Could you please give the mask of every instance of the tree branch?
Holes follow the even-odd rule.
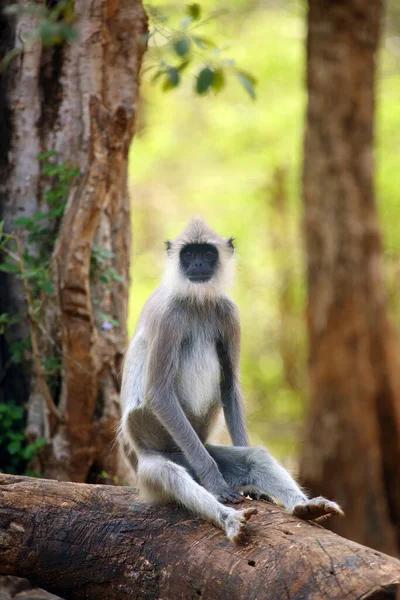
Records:
[[[241,546],[230,543],[218,528],[190,515],[179,507],[156,508],[139,501],[132,488],[66,483],[0,474],[0,573],[28,578],[32,583],[71,600],[86,598],[108,600],[204,598],[216,600],[275,600],[281,598],[344,599],[393,599],[400,580],[400,562],[396,559],[342,538],[315,524],[302,521],[267,503],[257,502],[259,513],[248,525],[247,539]]]

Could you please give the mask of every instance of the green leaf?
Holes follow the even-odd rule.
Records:
[[[256,98],[256,95],[254,87],[256,83],[256,79],[251,75],[242,71],[238,71],[237,70],[236,75],[239,81],[243,87],[249,95],[253,100]]]
[[[8,262],[0,263],[0,271],[8,273],[19,273],[20,269],[18,264],[10,262],[6,261]]]
[[[192,39],[195,44],[200,48],[204,50],[205,50],[216,47],[213,41],[207,38],[198,36],[193,36]]]
[[[43,46],[48,47],[59,44],[63,40],[59,34],[59,24],[46,19],[39,24],[38,31],[40,38],[42,42]]]
[[[177,68],[179,72],[181,72],[185,70],[190,63],[191,62],[189,58],[185,60],[177,67]]]
[[[174,67],[168,67],[165,74],[166,77],[163,84],[163,91],[167,91],[174,88],[178,86],[180,81],[180,75],[178,69]]]
[[[188,5],[187,4],[186,11],[190,17],[194,20],[199,20],[201,16],[201,8],[199,4],[197,3],[193,3]]]
[[[62,22],[60,22],[60,26],[59,31],[60,37],[62,37],[64,41],[68,42],[77,40],[78,36],[76,29],[72,26],[66,23]]]
[[[120,324],[118,320],[113,318],[112,316],[107,314],[100,311],[97,311],[97,313],[98,317],[106,323],[118,327],[120,326]]]
[[[31,444],[29,444],[23,449],[22,454],[23,458],[26,460],[30,460],[33,456],[37,454],[40,449],[41,448],[47,443],[45,438],[38,438],[36,441]]]
[[[12,342],[10,345],[11,359],[14,364],[18,364],[22,362],[24,355],[25,350],[30,349],[30,338],[28,337],[20,341]]]
[[[40,161],[46,160],[51,157],[55,156],[58,154],[54,151],[46,151],[46,152],[38,154],[36,158]]]
[[[175,51],[178,56],[183,57],[187,54],[188,54],[190,50],[191,42],[190,38],[187,36],[182,36],[173,42],[173,46]]]
[[[32,218],[30,217],[20,217],[14,221],[14,225],[18,227],[24,227],[31,224],[32,222]]]
[[[0,62],[0,72],[2,72],[6,70],[11,62],[20,54],[22,54],[24,47],[22,46],[20,47],[15,47],[8,52],[4,55]]]
[[[45,281],[38,283],[38,288],[44,292],[46,294],[50,296],[54,295],[54,288],[52,282],[49,280],[45,280]]]
[[[152,77],[150,81],[151,83],[155,83],[164,73],[164,70],[158,70]]]
[[[115,253],[107,248],[102,247],[97,245],[93,245],[92,250],[92,258],[99,262],[104,263],[108,262],[111,259],[115,257]]]
[[[214,78],[212,84],[212,88],[216,91],[214,92],[219,93],[225,86],[225,75],[222,69],[216,69],[214,73]]]
[[[61,362],[59,358],[57,357],[49,357],[51,358],[43,359],[41,362],[43,368],[48,374],[50,373],[54,373],[59,372],[59,371],[61,367]]]
[[[21,451],[21,443],[18,441],[14,441],[10,443],[9,443],[7,447],[7,450],[9,454],[13,455]]]
[[[0,314],[0,325],[4,325],[6,327],[2,328],[4,329],[11,326],[16,323],[20,322],[20,318],[19,315],[11,315],[7,313],[4,313]]]
[[[210,88],[213,84],[214,79],[215,75],[215,71],[209,67],[204,67],[200,72],[197,77],[196,84],[196,92],[200,95],[205,94]]]
[[[49,214],[47,213],[40,212],[36,212],[30,217],[20,217],[14,221],[14,225],[17,227],[31,227],[36,223],[48,218]]]

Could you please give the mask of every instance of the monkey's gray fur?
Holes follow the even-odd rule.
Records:
[[[136,470],[142,496],[154,503],[179,502],[191,511],[213,521],[223,529],[230,540],[237,540],[243,535],[245,522],[257,511],[252,507],[239,511],[221,502],[239,503],[245,499],[239,492],[253,497],[274,498],[281,502],[287,510],[304,518],[317,518],[331,514],[341,514],[340,506],[321,497],[310,500],[285,469],[263,447],[249,448],[239,376],[240,344],[240,323],[237,307],[225,290],[232,280],[234,269],[234,252],[232,240],[221,237],[200,218],[194,218],[176,240],[167,243],[167,263],[163,282],[146,303],[124,361],[121,397],[122,415],[119,434]],[[180,263],[181,252],[190,244],[208,245],[216,251],[217,259],[210,281],[194,282],[188,279]],[[217,446],[206,443],[222,409],[234,446]]]

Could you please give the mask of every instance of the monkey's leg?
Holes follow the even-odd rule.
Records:
[[[239,447],[206,445],[207,450],[217,463],[220,471],[227,483],[237,490],[256,489],[265,494],[279,500],[287,510],[300,517],[308,520],[335,515],[344,515],[338,504],[321,497],[309,499],[289,473],[262,447]]]
[[[156,504],[166,504],[170,502],[180,503],[192,512],[214,522],[225,531],[228,538],[233,541],[239,541],[244,534],[245,524],[258,510],[252,508],[238,511],[230,507],[225,506],[218,502],[214,496],[193,480],[184,467],[166,459],[160,454],[147,452],[139,456],[138,471],[138,479],[141,495],[150,502]]]

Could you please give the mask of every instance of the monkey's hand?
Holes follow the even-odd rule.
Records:
[[[228,486],[227,487],[219,491],[219,493],[215,494],[219,502],[224,503],[231,503],[235,504],[244,502],[245,497]]]
[[[222,503],[242,503],[245,499],[244,497],[229,486],[226,482],[222,477],[217,480],[203,482],[204,487]]]
[[[292,513],[296,516],[306,520],[321,520],[333,515],[344,516],[344,514],[341,508],[336,502],[330,501],[323,497],[319,496],[297,505],[293,508]]]

